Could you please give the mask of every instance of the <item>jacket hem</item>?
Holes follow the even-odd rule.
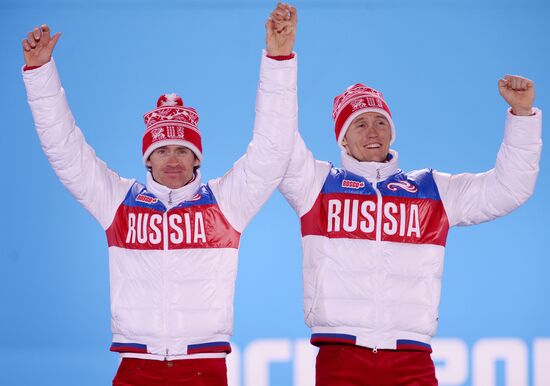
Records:
[[[206,354],[221,353],[229,354],[232,350],[230,343],[227,341],[216,341],[214,342],[207,342],[191,344],[183,344],[180,349],[176,351],[172,351],[170,355],[164,355],[167,357],[181,355]],[[128,353],[143,354],[158,354],[150,350],[146,344],[131,342],[112,342],[110,349],[110,351],[122,354]]]
[[[341,344],[346,345],[359,346],[375,350],[379,349],[384,350],[409,351],[419,351],[431,353],[433,351],[428,339],[427,342],[418,340],[397,338],[393,339],[385,339],[380,344],[366,343],[369,342],[375,342],[372,338],[359,337],[354,335],[334,332],[335,333],[312,333],[310,340],[311,344],[318,347],[329,345]]]

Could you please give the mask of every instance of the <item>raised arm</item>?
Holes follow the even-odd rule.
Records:
[[[498,81],[499,93],[510,106],[506,119],[504,139],[497,156],[495,167],[487,172],[476,174],[467,173],[454,175],[436,172],[434,174],[451,225],[469,225],[491,220],[504,215],[518,207],[532,195],[539,169],[539,162],[542,146],[541,134],[542,128],[542,111],[532,107],[535,93],[534,84],[531,80],[517,76],[508,75]]]
[[[117,206],[123,199],[133,181],[121,178],[107,167],[105,163],[96,157],[94,150],[87,144],[71,113],[51,54],[61,34],[57,32],[52,38],[49,26],[43,25],[34,29],[22,43],[25,65],[23,77],[27,92],[27,96],[42,147],[52,166],[61,181],[78,201],[98,220],[104,229],[110,225]]]
[[[245,153],[224,176],[209,183],[226,217],[236,230],[242,231],[279,184],[286,169],[292,148],[292,144],[297,125],[297,111],[296,58],[292,51],[295,37],[297,16],[294,7],[279,4],[266,23],[266,52],[262,55],[259,83],[256,100],[256,114],[252,140]],[[286,14],[284,26],[276,27],[274,20],[275,13]]]
[[[295,211],[299,217],[308,212],[313,206],[318,195],[322,188],[331,167],[330,163],[316,160],[311,152],[307,147],[299,132],[296,132],[294,140],[293,149],[288,167],[279,188],[280,191]]]
[[[292,145],[292,151],[289,163],[279,187],[280,191],[297,213],[300,216],[311,208],[321,188],[331,165],[325,162],[316,161],[303,140],[299,132],[297,130],[293,136]],[[289,14],[285,10],[281,8],[279,3],[278,8],[273,12],[268,21],[268,36],[276,31],[283,30],[289,25]],[[270,44],[274,45],[277,40],[272,40]],[[268,38],[268,48],[270,43]]]

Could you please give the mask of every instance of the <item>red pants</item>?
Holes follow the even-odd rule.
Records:
[[[227,386],[227,372],[225,358],[199,359],[192,359],[169,361],[163,361],[127,358],[123,358],[113,382],[113,386],[196,386]]]
[[[372,349],[357,346],[343,345],[326,345],[321,347],[316,359],[316,386],[437,386],[438,382],[436,378],[434,365],[429,352],[415,351],[379,350],[375,353]]]

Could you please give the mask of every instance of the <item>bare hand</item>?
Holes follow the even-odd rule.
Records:
[[[297,14],[295,7],[287,4],[279,3],[266,22],[266,48],[268,56],[287,56],[292,53],[296,34]]]
[[[30,67],[41,66],[50,61],[52,53],[62,33],[56,33],[52,38],[50,35],[50,29],[45,23],[40,27],[35,27],[33,31],[29,32],[27,38],[23,39],[22,43],[25,65]]]
[[[512,75],[507,75],[498,81],[498,85],[500,94],[511,107],[513,115],[531,115],[535,95],[534,82],[526,78]]]

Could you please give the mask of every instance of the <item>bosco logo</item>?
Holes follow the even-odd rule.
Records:
[[[361,181],[357,181],[351,180],[344,179],[346,180],[343,180],[341,186],[345,188],[359,189],[365,187],[365,182]]]
[[[141,194],[140,194],[136,197],[136,201],[148,204],[153,204],[158,202],[158,199],[153,197],[148,196]]]

